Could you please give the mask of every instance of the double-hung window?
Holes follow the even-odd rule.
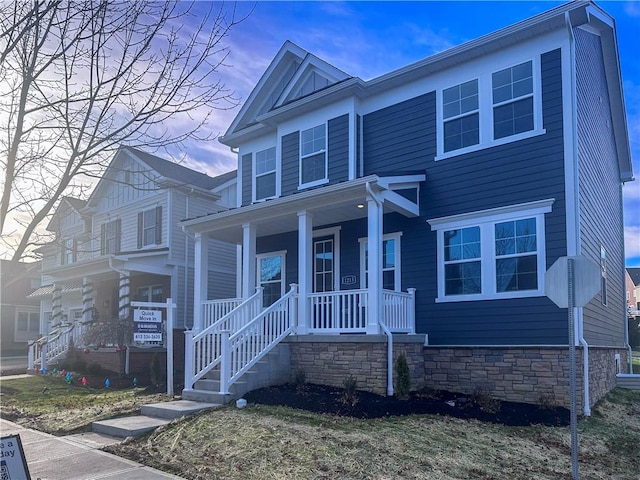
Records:
[[[534,129],[534,98],[533,71],[532,62],[528,61],[512,67],[501,70],[492,74],[493,127],[494,139],[499,139]]]
[[[258,201],[276,196],[276,147],[271,147],[257,152],[255,156],[255,200]]]
[[[120,249],[120,219],[116,219],[108,222],[101,225],[101,255],[117,253]]]
[[[328,180],[327,171],[326,125],[322,124],[300,132],[300,186],[305,187],[317,185],[323,183]]]
[[[444,147],[444,151],[447,152],[474,145],[479,144],[479,112],[478,81],[477,79],[443,90]]]
[[[156,245],[162,243],[162,206],[158,206],[151,209],[146,210],[138,214],[138,224],[137,247],[140,248],[150,245]]]
[[[77,248],[75,239],[71,238],[68,238],[63,240],[62,255],[62,264],[68,265],[76,261],[77,255]]]
[[[286,251],[281,251],[257,255],[257,273],[259,286],[263,287],[263,306],[266,307],[271,305],[276,301],[284,294],[285,282],[285,265]]]
[[[438,302],[530,297],[544,295],[544,274],[546,266],[544,214],[550,212],[553,198],[534,202],[428,220],[431,226],[437,233],[438,281]]]
[[[441,159],[526,138],[544,133],[542,122],[542,103],[540,69],[540,56],[529,60],[497,70],[478,70],[477,78],[458,84],[449,85],[438,92],[437,106],[439,127],[436,159]]]

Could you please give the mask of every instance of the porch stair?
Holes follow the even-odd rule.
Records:
[[[616,386],[623,388],[640,391],[640,374],[617,374],[616,382]]]
[[[220,370],[219,366],[207,373],[205,377],[195,382],[193,390],[183,390],[182,395],[183,399],[202,402],[226,404],[240,398],[247,392],[261,388],[287,383],[290,379],[290,345],[279,343],[243,375],[241,380],[235,382],[230,386],[228,395],[220,393]]]
[[[92,432],[121,438],[132,437],[136,437],[152,431],[161,426],[168,424],[171,420],[194,414],[206,409],[217,408],[221,406],[220,404],[205,403],[187,400],[184,399],[175,401],[150,404],[142,406],[139,415],[124,417],[93,422],[92,427]]]

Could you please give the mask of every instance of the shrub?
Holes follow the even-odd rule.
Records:
[[[306,374],[304,370],[298,369],[294,374],[292,381],[297,390],[301,391],[304,390],[306,382]]]
[[[343,380],[344,393],[343,391],[342,401],[346,404],[353,406],[355,406],[358,400],[356,391],[357,387],[357,379],[351,375]]]
[[[403,398],[407,397],[410,391],[411,384],[410,373],[409,367],[404,353],[401,353],[397,359],[395,367],[396,377],[396,395]]]
[[[476,387],[476,388],[471,396],[471,401],[476,405],[482,410],[488,413],[496,414],[500,411],[501,407],[501,402],[497,399],[490,396],[486,390],[481,386]]]

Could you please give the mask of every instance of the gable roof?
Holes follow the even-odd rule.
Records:
[[[295,67],[298,72],[309,53],[287,40],[273,60],[225,134],[218,140],[229,147],[239,147],[242,141],[274,131],[276,122],[292,118],[343,98],[366,98],[455,66],[487,54],[503,50],[511,45],[535,38],[546,33],[562,29],[569,35],[569,29],[587,25],[599,31],[601,35],[611,105],[613,128],[618,156],[618,163],[621,182],[633,180],[632,165],[614,22],[613,18],[591,1],[572,1],[537,15],[398,69],[368,81],[346,75],[341,80],[313,93],[288,101],[274,102],[270,109],[259,109],[255,105],[264,101],[264,97],[277,82],[286,82],[287,86],[292,81],[282,76],[282,66],[293,59],[301,63]],[[331,66],[324,61],[325,71]]]
[[[63,196],[57,206],[55,211],[47,225],[45,230],[51,231],[55,231],[55,227],[57,224],[58,218],[64,210],[71,208],[71,209],[75,210],[78,214],[82,215],[82,210],[86,205],[88,201],[77,198],[68,196]]]
[[[256,117],[282,105],[293,98],[303,97],[318,90],[352,77],[330,64],[310,53],[292,42],[287,40],[282,46],[252,91],[226,132],[224,136],[220,138],[221,143],[225,143],[224,138],[240,131],[254,124]],[[310,87],[309,93],[300,92],[301,88],[313,73],[326,81],[322,85]]]
[[[219,184],[217,177],[211,177],[207,175],[171,161],[166,160],[142,150],[132,147],[122,147],[123,150],[127,150],[134,154],[136,158],[142,161],[149,167],[167,179],[172,180],[180,184],[192,185],[209,191]]]
[[[640,288],[640,268],[634,267],[632,268],[628,268],[626,269],[635,286]]]

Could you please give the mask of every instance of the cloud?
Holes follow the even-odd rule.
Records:
[[[625,237],[625,252],[627,258],[640,258],[640,226],[627,226],[624,233]]]
[[[632,1],[629,1],[625,2],[624,6],[624,10],[627,15],[631,17],[640,17],[640,3],[636,0]]]

